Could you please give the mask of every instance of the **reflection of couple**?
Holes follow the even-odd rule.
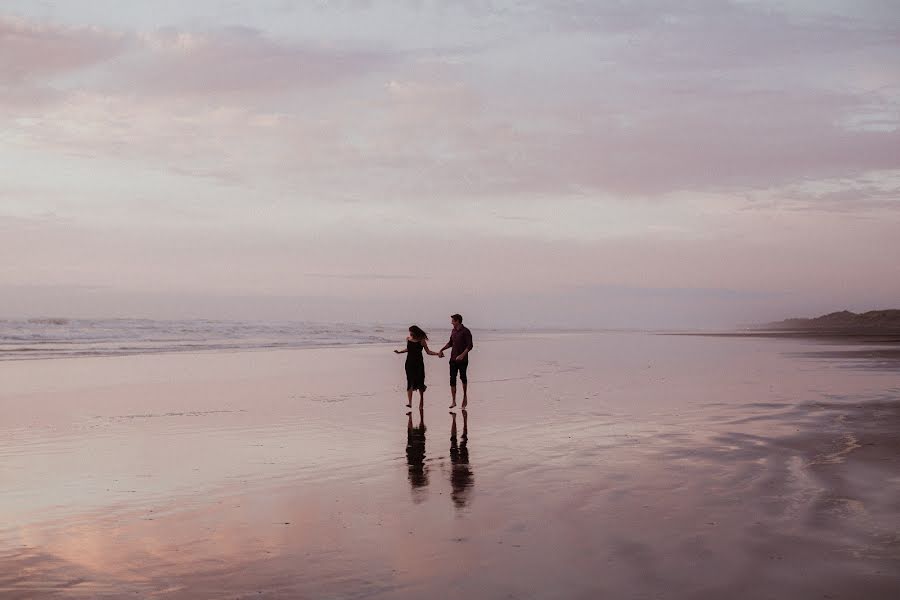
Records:
[[[461,436],[457,437],[457,415],[453,412],[450,436],[450,456],[452,467],[450,478],[452,490],[451,497],[456,507],[461,508],[468,504],[470,490],[473,484],[473,475],[469,463],[468,438],[468,411],[462,410],[463,422]],[[408,413],[406,450],[409,481],[414,493],[414,500],[420,503],[424,498],[421,494],[424,487],[428,485],[428,470],[425,464],[425,439],[426,427],[424,423],[424,410],[419,410],[419,426],[414,425],[412,413]]]
[[[449,341],[437,352],[432,351],[427,345],[428,335],[417,325],[410,326],[405,350],[393,350],[398,354],[407,353],[405,366],[407,381],[407,407],[411,407],[414,390],[418,390],[420,397],[419,409],[424,408],[424,393],[427,388],[425,384],[425,372],[423,351],[431,356],[444,357],[444,350],[451,348],[450,365],[450,381],[452,400],[451,408],[456,407],[456,382],[458,374],[463,386],[462,409],[467,408],[467,378],[468,356],[473,347],[471,331],[462,324],[462,316],[458,314],[451,315],[452,330]]]

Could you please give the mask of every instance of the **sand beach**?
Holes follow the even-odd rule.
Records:
[[[468,414],[449,415],[446,360],[428,360],[425,410],[407,417],[402,364],[386,345],[258,351],[223,351],[0,362],[2,425],[0,592],[4,598],[409,598],[457,596],[475,598],[894,598],[900,587],[900,373],[890,365],[874,368],[862,358],[828,354],[828,344],[798,340],[683,337],[601,332],[592,333],[493,334],[479,343],[470,368],[471,398]]]

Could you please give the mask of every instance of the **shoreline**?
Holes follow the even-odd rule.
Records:
[[[832,341],[847,343],[870,344],[900,344],[900,332],[882,332],[876,333],[864,331],[831,331],[809,330],[749,330],[747,331],[685,332],[677,331],[656,333],[657,335],[670,336],[720,337],[743,338],[761,338]]]
[[[264,341],[241,344],[239,338],[231,343],[223,340],[212,340],[208,343],[192,343],[188,341],[172,340],[173,345],[154,347],[131,346],[106,349],[102,343],[81,342],[85,347],[79,350],[69,350],[79,342],[59,341],[34,341],[32,346],[12,347],[0,337],[0,363],[48,360],[172,354],[188,355],[221,352],[251,352],[382,346],[403,343],[405,333],[399,332],[397,341],[384,338],[371,340],[351,340],[343,342],[307,340],[276,342]],[[512,337],[574,335],[587,335],[602,333],[588,330],[540,330],[486,329],[479,331],[479,339],[487,341]],[[623,333],[612,331],[608,333]],[[131,342],[137,344],[140,340]]]

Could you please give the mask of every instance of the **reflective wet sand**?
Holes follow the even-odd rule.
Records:
[[[449,414],[446,361],[429,360],[425,411],[406,413],[402,363],[385,347],[137,356],[0,363],[0,516],[0,597],[338,598],[895,598],[900,592],[900,375],[893,362],[874,362],[824,343],[799,340],[680,337],[637,334],[533,334],[481,340],[472,359],[470,411]]]

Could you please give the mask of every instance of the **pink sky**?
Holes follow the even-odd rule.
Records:
[[[442,322],[440,316],[459,310],[485,326],[716,326],[838,310],[900,306],[900,12],[895,2],[523,2],[295,3],[271,2],[7,2],[0,9],[0,316],[130,316]]]

